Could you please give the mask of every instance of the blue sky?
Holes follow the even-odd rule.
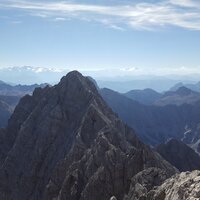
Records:
[[[147,1],[139,0],[89,0],[83,1],[72,0],[68,1],[50,0],[0,0],[0,67],[21,66],[27,65],[39,67],[50,67],[89,70],[98,71],[102,70],[106,73],[112,73],[114,68],[117,76],[122,73],[127,75],[134,74],[132,75],[153,74],[157,75],[174,74],[183,75],[200,73],[200,0],[151,0]]]

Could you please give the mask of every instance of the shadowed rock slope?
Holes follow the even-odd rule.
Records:
[[[164,160],[147,146],[140,142],[133,130],[126,126],[111,110],[104,102],[98,92],[94,85],[89,79],[82,76],[79,72],[73,71],[64,76],[58,85],[35,90],[32,97],[28,95],[21,99],[12,116],[8,124],[7,128],[0,131],[1,142],[0,149],[0,199],[13,200],[36,200],[41,199],[56,200],[106,200],[113,196],[120,200],[128,193],[132,177],[139,172],[150,167],[160,168],[165,171],[167,177],[177,172],[168,162]]]
[[[181,171],[185,171],[200,170],[200,156],[192,149],[188,146],[182,142],[174,139],[171,139],[164,144],[160,144],[160,145],[156,147],[156,149],[160,154],[165,159],[178,169]]]
[[[8,120],[13,112],[21,97],[27,94],[32,94],[32,93],[36,87],[44,87],[48,84],[43,84],[37,85],[39,84],[29,85],[19,85],[13,86],[3,82],[4,81],[0,81],[0,128],[7,126]]]
[[[12,111],[8,104],[3,101],[0,99],[0,127],[4,127],[7,123],[8,119],[10,116],[12,112]]]
[[[4,96],[0,95],[0,128],[3,127],[5,127],[7,124],[8,120],[13,112],[15,107],[19,101],[20,98],[16,96]]]
[[[148,89],[140,90],[132,90],[128,92],[123,94],[124,95],[129,98],[135,101],[139,101],[138,102],[146,105],[150,105],[157,101],[161,98],[162,94],[159,93],[151,89],[147,88]]]

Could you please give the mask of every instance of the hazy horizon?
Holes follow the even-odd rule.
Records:
[[[123,70],[113,69],[105,70],[107,69],[97,70],[99,71],[86,69],[84,70],[78,70],[85,76],[89,76],[95,79],[98,84],[99,88],[105,88],[104,87],[112,89],[119,92],[126,92],[135,89],[143,89],[150,88],[160,92],[166,91],[178,83],[182,82],[184,84],[190,83],[195,84],[199,82],[200,78],[198,74],[188,75],[189,76],[183,75],[169,75],[161,76],[148,74],[144,75],[138,75],[134,74],[134,75],[123,73],[122,74]],[[21,67],[0,68],[0,80],[12,85],[16,85],[20,84],[25,85],[37,84],[48,83],[53,85],[59,82],[59,80],[69,72],[73,69],[51,68],[46,68],[36,67],[25,66]]]
[[[71,1],[39,0],[35,1],[29,0],[2,0],[0,3],[0,23],[2,28],[0,33],[1,51],[0,68],[18,66],[31,66],[44,68],[44,67],[56,69],[61,68],[67,70],[78,70],[89,75],[93,73],[95,77],[134,76],[192,76],[200,76],[199,51],[200,53],[200,39],[199,35],[200,27],[200,2],[196,0],[153,0],[149,1],[143,0],[137,0],[133,1],[127,0],[92,1],[88,0],[83,1],[75,0]]]

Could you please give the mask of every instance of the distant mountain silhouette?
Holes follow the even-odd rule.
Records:
[[[49,84],[44,83],[46,84],[39,84],[41,85],[36,84],[30,85],[14,85],[14,86],[9,84],[2,81],[0,83],[0,95],[11,96],[24,96],[26,94],[31,94],[36,87],[44,87]]]
[[[162,95],[154,90],[147,88],[149,89],[139,90],[132,90],[126,93],[124,93],[125,96],[131,98],[131,99],[139,102],[146,105],[150,105],[152,104],[156,101],[160,99]]]
[[[157,106],[149,105],[151,106],[141,104],[141,103],[134,101],[117,92],[113,91],[109,89],[102,89],[100,92],[104,99],[113,110],[115,112],[130,126],[136,130],[142,140],[146,143],[154,146],[165,142],[170,138],[175,138],[179,140],[183,140],[187,144],[199,152],[200,148],[200,103],[199,101],[193,104],[183,104],[179,106],[175,105]]]
[[[16,85],[14,86],[9,84],[2,81],[0,81],[0,112],[0,127],[5,127],[7,124],[8,120],[10,117],[15,108],[19,101],[21,97],[27,94],[32,94],[33,90],[38,87],[44,87],[48,84],[44,84],[38,85],[39,84],[29,85]]]
[[[154,105],[163,106],[173,104],[177,105],[188,104],[194,104],[198,101],[200,101],[200,93],[198,92],[193,91],[190,89],[186,87],[182,86],[183,87],[179,87],[176,91],[168,91],[163,94],[158,100],[153,103]]]
[[[108,200],[115,197],[119,200],[123,199],[129,191],[131,180],[138,172],[152,168],[161,176],[160,180],[164,180],[171,175],[178,171],[149,147],[140,141],[133,130],[123,123],[111,110],[99,94],[94,84],[89,79],[84,77],[78,71],[72,71],[62,78],[59,84],[52,87],[47,86],[43,89],[39,88],[35,89],[32,96],[27,95],[21,99],[9,121],[7,128],[0,130],[1,143],[0,148],[0,199],[13,200],[25,200],[30,199],[35,200],[42,199],[97,200]],[[152,180],[155,178],[152,173]],[[161,175],[165,172],[165,176]]]
[[[200,81],[195,84],[184,84],[181,82],[180,82],[176,84],[172,87],[169,89],[172,91],[176,91],[178,88],[183,87],[183,86],[188,88],[194,91],[199,92],[200,92]]]
[[[181,86],[175,91],[171,91],[171,90],[164,93],[159,93],[151,89],[137,90],[132,90],[126,93],[122,94],[127,97],[142,104],[147,105],[154,105],[158,106],[173,105],[192,104],[197,103],[195,102],[200,101],[200,93],[198,92],[193,91],[188,88]]]
[[[166,91],[170,88],[177,83],[177,81],[172,79],[173,80],[167,79],[169,78],[157,77],[144,77],[146,78],[141,77],[132,80],[131,81],[129,76],[129,80],[121,79],[123,78],[119,77],[114,80],[97,80],[97,82],[100,88],[109,88],[116,91],[121,93],[125,93],[132,90],[143,90],[146,88],[150,88],[158,92],[161,92]]]

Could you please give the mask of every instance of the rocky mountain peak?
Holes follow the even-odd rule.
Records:
[[[89,78],[83,76],[80,72],[76,71],[72,71],[67,74],[67,75],[63,77],[58,85],[60,86],[58,87],[67,87],[65,88],[69,90],[73,90],[77,89],[80,90],[82,89],[89,92],[93,92],[97,94],[97,91],[95,86],[93,82],[89,80]]]
[[[22,98],[10,120],[8,126],[4,131],[0,133],[2,143],[0,150],[0,199],[17,200],[57,199],[96,200],[106,200],[114,196],[119,200],[123,199],[124,195],[128,192],[131,178],[137,173],[142,170],[151,167],[162,168],[169,176],[177,171],[172,166],[138,139],[134,131],[124,124],[112,111],[105,103],[92,82],[77,71],[73,71],[61,79],[60,83],[52,87],[46,87],[43,89],[36,89],[31,97],[28,95]]]

